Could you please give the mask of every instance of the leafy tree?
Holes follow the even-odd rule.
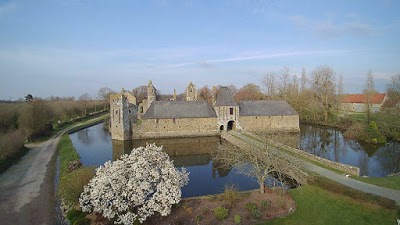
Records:
[[[25,97],[25,100],[28,101],[32,101],[34,99],[32,95],[31,94],[27,94]]]
[[[129,155],[123,155],[120,159],[113,162],[108,161],[97,169],[95,176],[84,189],[84,191],[81,195],[79,201],[83,211],[88,212],[94,211],[102,214],[105,218],[112,219],[118,224],[132,224],[136,221],[143,222],[157,211],[163,216],[170,214],[172,205],[178,203],[181,199],[181,188],[188,183],[188,174],[185,169],[178,171],[174,166],[168,155],[162,151],[162,147],[158,147],[154,144],[134,149]]]
[[[238,102],[242,100],[259,100],[263,99],[263,95],[259,86],[254,84],[248,83],[250,84],[247,84],[237,91],[236,95],[235,96],[235,100]]]

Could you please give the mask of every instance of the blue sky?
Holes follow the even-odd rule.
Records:
[[[250,82],[262,86],[262,77],[268,72],[280,72],[284,66],[290,68],[290,73],[300,75],[303,66],[310,77],[312,70],[319,65],[327,65],[343,76],[344,88],[347,93],[362,92],[368,70],[373,72],[377,89],[383,92],[391,76],[400,73],[400,1],[356,1],[278,1],[266,0],[198,1],[184,0],[180,1],[158,0],[141,1],[137,0],[44,0],[26,1],[14,0],[0,0],[0,99],[17,99],[29,93],[35,96],[77,96],[86,92],[94,96],[99,88],[106,86],[114,90],[129,89],[145,84],[151,79],[156,87],[163,93],[171,93],[175,87],[179,94],[191,80],[197,87],[234,84],[239,87]]]

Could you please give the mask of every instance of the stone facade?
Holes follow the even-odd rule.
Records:
[[[240,123],[243,129],[250,132],[299,132],[299,115],[290,115],[288,116],[240,116]]]
[[[143,100],[136,108],[136,99],[128,92],[123,91],[119,94],[113,95],[111,102],[111,127],[112,139],[123,140],[146,138],[181,137],[212,136],[219,135],[221,131],[238,130],[257,132],[299,132],[299,116],[287,102],[281,101],[243,101],[239,104],[235,102],[232,95],[227,87],[220,87],[218,91],[213,87],[213,105],[209,105],[206,101],[197,101],[197,92],[192,82],[190,82],[186,90],[186,101],[156,101],[156,90],[150,80],[147,89],[148,98]],[[141,124],[135,124],[137,118],[141,120]]]
[[[197,101],[197,91],[194,84],[191,82],[190,82],[186,89],[186,101]]]
[[[153,138],[170,137],[177,137],[175,136],[184,137],[209,136],[213,136],[218,135],[217,124],[217,117],[211,117],[209,118],[183,118],[161,119],[144,119],[141,124],[139,129],[133,135],[134,139],[146,138],[155,137]]]

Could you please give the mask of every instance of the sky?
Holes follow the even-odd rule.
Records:
[[[365,0],[312,1],[260,0],[198,0],[58,0],[0,0],[0,99],[16,100],[28,94],[39,97],[60,96],[78,96],[86,92],[94,96],[101,87],[108,87],[118,92],[122,88],[129,90],[152,81],[156,88],[164,94],[171,94],[174,88],[181,94],[191,80],[197,87],[233,84],[240,87],[248,83],[255,83],[262,87],[262,78],[269,72],[281,73],[286,66],[291,74],[299,77],[304,67],[308,78],[316,67],[323,65],[332,67],[338,76],[343,75],[345,93],[361,93],[364,88],[368,71],[372,71],[378,91],[384,92],[391,76],[400,73],[400,1],[394,0],[371,1]]]

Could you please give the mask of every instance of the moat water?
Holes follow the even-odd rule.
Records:
[[[240,174],[235,167],[228,169],[221,169],[217,162],[214,162],[210,153],[218,149],[221,144],[221,140],[217,137],[195,138],[155,139],[128,141],[124,142],[112,140],[108,131],[104,130],[103,123],[81,130],[70,135],[73,145],[81,157],[82,163],[86,166],[98,166],[103,164],[109,160],[116,160],[123,154],[127,154],[133,148],[145,145],[147,143],[155,143],[158,145],[163,145],[165,150],[174,161],[174,165],[179,168],[183,166],[190,172],[189,179],[189,184],[182,189],[182,193],[183,197],[199,196],[201,195],[221,193],[227,185],[233,185],[239,190],[244,190],[257,189],[258,185],[255,179]],[[371,145],[351,140],[345,139],[340,131],[331,128],[309,125],[301,125],[301,132],[298,134],[275,137],[270,136],[270,138],[279,139],[284,143],[304,150],[315,155],[331,160],[359,167],[362,175],[377,177],[385,176],[392,173],[400,172],[400,142],[389,142],[383,145]]]

